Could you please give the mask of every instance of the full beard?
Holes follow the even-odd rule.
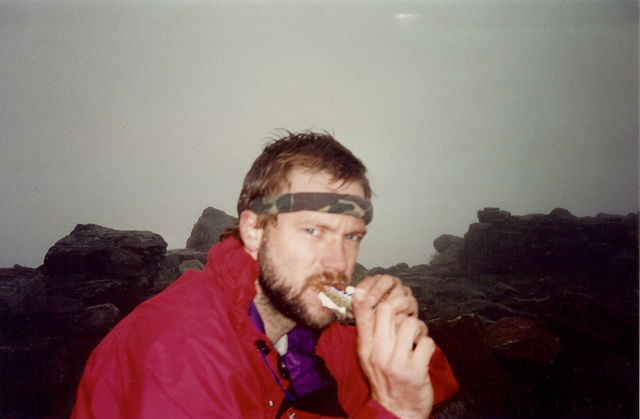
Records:
[[[296,292],[291,286],[287,284],[282,274],[270,256],[268,246],[263,246],[258,253],[258,261],[261,273],[257,280],[264,294],[275,309],[284,316],[292,320],[297,324],[315,330],[323,329],[336,319],[333,313],[321,317],[311,315],[302,297],[306,290],[318,283],[349,284],[349,278],[343,273],[326,272],[307,276],[300,291]]]

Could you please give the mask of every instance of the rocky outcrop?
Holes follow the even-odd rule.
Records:
[[[217,243],[219,242],[220,236],[227,228],[237,225],[237,219],[220,210],[211,207],[207,207],[192,228],[191,234],[186,243],[187,248],[206,253]]]
[[[61,239],[50,248],[44,259],[44,272],[49,276],[55,278],[65,278],[73,276],[83,276],[94,279],[109,278],[116,278],[143,286],[151,286],[158,274],[160,264],[166,251],[167,244],[160,235],[146,231],[125,231],[115,230],[92,224],[83,225],[79,223],[69,235]]]
[[[464,246],[465,264],[469,273],[512,274],[523,272],[532,273],[562,273],[611,272],[630,273],[638,269],[638,213],[624,216],[599,214],[594,217],[576,217],[565,209],[557,208],[547,215],[533,214],[522,216],[512,216],[509,212],[495,208],[486,208],[478,212],[479,223],[472,224],[465,235]]]

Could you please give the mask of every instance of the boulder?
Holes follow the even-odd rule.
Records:
[[[119,319],[119,310],[114,304],[104,304],[100,305],[87,307],[84,318],[79,321],[77,327],[78,334],[85,336],[105,336],[115,325]]]
[[[563,346],[559,335],[550,331],[542,322],[530,319],[516,318],[503,318],[487,327],[487,337],[488,343],[494,353],[500,358],[512,364],[534,368],[545,368],[550,366],[555,360]]]
[[[508,212],[493,208],[486,208],[478,212],[479,223],[471,224],[464,238],[464,255],[466,270],[471,274],[483,273],[487,274],[548,273],[573,274],[599,272],[619,272],[632,275],[638,264],[637,237],[637,214],[621,216],[599,214],[598,216],[580,218],[573,215],[566,209],[556,208],[547,215],[539,214],[532,214],[525,216],[513,216]]]
[[[45,299],[46,293],[45,275],[35,269],[20,267],[11,268],[0,268],[0,315],[15,315],[39,312]]]
[[[436,343],[445,353],[460,387],[460,392],[451,408],[465,413],[462,417],[475,418],[490,418],[505,417],[504,413],[506,408],[506,391],[504,381],[497,363],[491,352],[487,342],[485,325],[479,317],[471,314],[461,316],[452,320],[436,319],[428,322],[429,333]]]
[[[207,254],[193,249],[173,249],[166,252],[163,260],[160,265],[160,269],[158,277],[154,283],[154,285],[149,291],[156,293],[161,291],[177,280],[186,269],[192,268],[201,270],[207,262]]]
[[[192,228],[191,234],[186,243],[187,248],[206,253],[217,243],[220,241],[220,235],[228,228],[237,225],[237,219],[220,210],[211,207],[207,207]]]
[[[450,246],[454,245],[460,248],[464,248],[464,238],[449,234],[443,234],[434,240],[433,245],[437,252],[441,253],[446,251]]]
[[[41,337],[58,337],[64,339],[74,338],[74,327],[76,323],[84,314],[86,309],[86,305],[76,299],[59,296],[47,296],[42,305],[39,313],[29,316],[27,320],[30,326],[36,328]]]
[[[510,212],[491,207],[487,207],[482,210],[478,210],[477,216],[481,224],[482,223],[486,223],[500,225],[498,224],[503,224],[508,220],[511,215]]]
[[[59,240],[47,253],[44,260],[44,270],[49,276],[60,278],[81,275],[91,279],[117,278],[146,285],[150,285],[157,275],[160,263],[166,250],[167,244],[160,235],[147,231],[124,231],[112,229],[93,224],[78,224],[74,230],[67,236]]]
[[[204,269],[204,266],[201,261],[200,261],[196,259],[190,259],[192,260],[187,260],[179,265],[179,269],[181,273],[185,273],[188,270],[193,270],[200,271]]]
[[[430,262],[431,266],[438,268],[443,271],[458,272],[462,270],[464,259],[464,247],[457,244],[450,244],[440,253],[435,254]]]

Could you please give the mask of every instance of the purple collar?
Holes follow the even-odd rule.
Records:
[[[286,368],[290,380],[292,384],[292,391],[296,396],[301,397],[323,387],[324,383],[316,369],[317,365],[315,350],[320,333],[305,328],[301,326],[297,326],[288,333],[288,351],[280,357]],[[251,301],[249,312],[252,322],[260,332],[265,333],[265,330],[263,322],[254,303]]]
[[[299,409],[329,416],[345,417],[346,415],[342,409],[337,398],[337,383],[325,365],[324,360],[315,354],[316,345],[321,332],[305,328],[301,326],[297,326],[288,333],[288,351],[279,357],[285,367],[279,374],[287,377],[291,383],[290,391],[297,399],[290,404]],[[265,330],[263,322],[254,303],[251,301],[249,311],[250,318],[257,329],[264,334]]]

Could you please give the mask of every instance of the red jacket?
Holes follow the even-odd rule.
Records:
[[[91,354],[79,386],[72,418],[251,418],[274,417],[285,396],[274,379],[273,371],[277,371],[278,355],[266,336],[255,327],[248,314],[249,306],[255,295],[254,282],[259,273],[258,264],[235,239],[228,239],[213,248],[208,255],[209,261],[203,271],[188,271],[166,290],[139,306],[113,329]],[[359,365],[356,352],[356,328],[335,323],[323,331],[318,342],[316,353],[325,360],[327,367],[338,383],[338,399],[349,417],[374,418],[395,417],[370,398],[368,385]],[[436,404],[455,395],[457,385],[450,367],[439,348],[432,358],[430,372],[434,387]],[[256,347],[257,341],[263,341],[271,349],[267,357],[270,369]],[[321,417],[307,412],[296,411],[297,418]],[[286,388],[289,382],[279,377]],[[290,407],[284,416],[293,411]]]

